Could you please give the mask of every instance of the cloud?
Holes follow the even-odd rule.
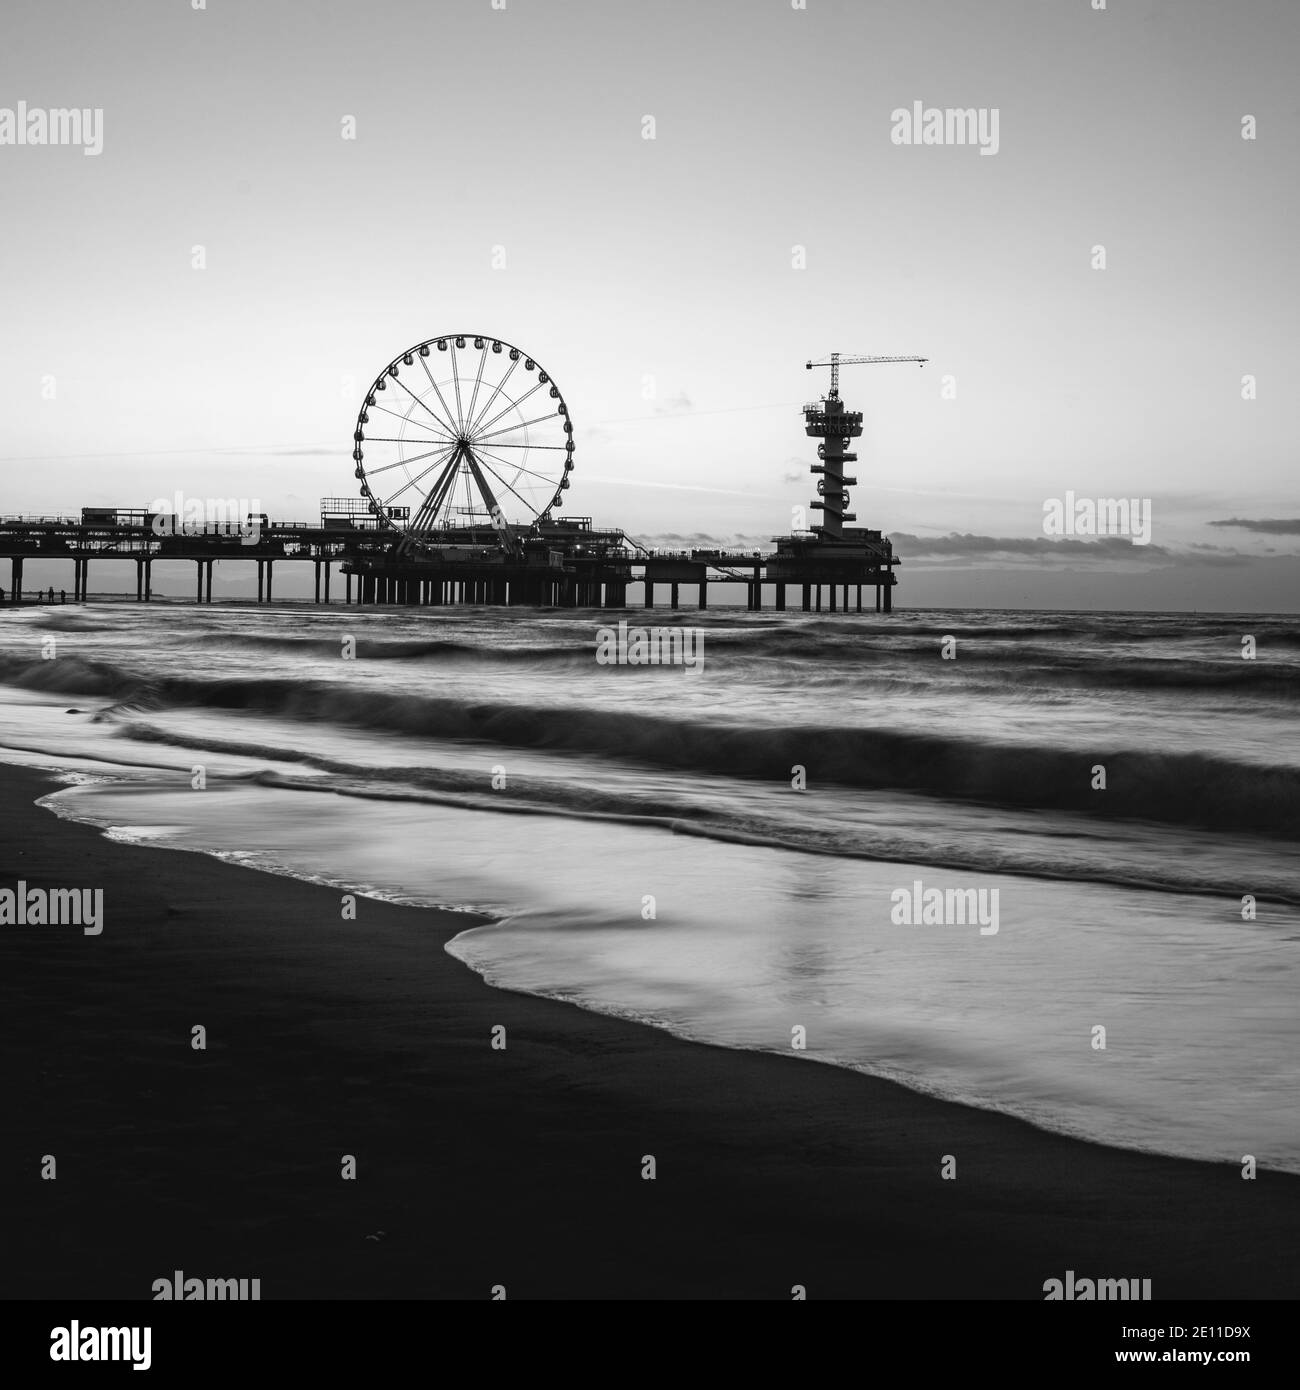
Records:
[[[1215,545],[1202,542],[1193,542],[1190,547],[1190,551],[1197,553],[1197,558],[1203,559],[1208,563],[1214,563],[1216,559],[1240,561],[1246,562],[1254,558],[1254,554],[1240,551],[1234,548]],[[1274,553],[1269,548],[1265,548],[1265,553]]]
[[[1228,519],[1210,521],[1208,525],[1216,527],[1233,527],[1256,533],[1275,535],[1300,535],[1300,518],[1288,519],[1248,519],[1232,518]]]
[[[947,536],[925,538],[906,533],[892,533],[890,538],[901,555],[929,556],[960,559],[1021,557],[1050,562],[1058,559],[1110,561],[1119,558],[1132,559],[1169,558],[1172,553],[1167,548],[1152,544],[1137,546],[1128,537],[1111,536],[1092,539],[1031,537],[998,537],[953,533]]]
[[[755,550],[769,551],[773,548],[771,535],[733,533],[729,535],[719,535],[697,532],[688,536],[677,533],[655,533],[639,537],[642,541],[654,547],[681,549],[717,549],[740,552],[748,556]]]
[[[1178,565],[1208,568],[1240,568],[1258,563],[1259,555],[1196,541],[1186,549],[1155,545],[1135,546],[1128,537],[1113,536],[1093,538],[997,537],[954,533],[938,537],[923,537],[897,531],[889,535],[901,560],[914,560],[928,568],[958,567],[975,562],[1042,568],[1086,564],[1138,566],[1147,570]]]
[[[1252,564],[1259,558],[1256,554],[1239,551],[1231,547],[1218,546],[1201,542],[1192,542],[1188,550],[1182,552],[1181,557],[1185,562],[1199,566],[1220,567],[1235,567]]]
[[[685,391],[679,391],[675,396],[669,397],[662,402],[656,402],[653,407],[655,414],[662,415],[676,415],[690,412],[693,408],[693,403]]]

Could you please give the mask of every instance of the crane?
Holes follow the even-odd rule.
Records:
[[[816,362],[809,360],[806,364],[807,369],[811,370],[815,367],[831,367],[830,397],[838,398],[838,374],[841,365],[913,362],[923,365],[929,359],[917,356],[847,356],[833,351],[827,360]]]

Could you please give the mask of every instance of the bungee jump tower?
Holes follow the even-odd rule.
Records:
[[[810,528],[806,538],[797,534],[775,538],[777,552],[767,570],[768,579],[804,581],[805,609],[809,606],[809,582],[816,583],[819,612],[823,583],[830,586],[830,611],[836,611],[836,589],[841,586],[847,611],[849,587],[855,587],[860,598],[862,584],[876,588],[876,611],[891,612],[896,563],[891,542],[879,531],[845,525],[856,520],[856,514],[847,510],[850,499],[848,488],[857,484],[858,478],[845,474],[845,465],[856,462],[857,454],[849,449],[850,442],[862,434],[862,412],[847,410],[839,392],[839,367],[854,364],[916,363],[922,365],[929,359],[916,356],[847,356],[833,351],[825,361],[807,361],[806,369],[830,367],[830,391],[803,407],[806,435],[820,440],[811,473],[817,480],[817,499],[810,502],[811,510],[821,513],[821,523]]]

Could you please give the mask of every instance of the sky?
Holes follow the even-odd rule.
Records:
[[[5,109],[74,107],[102,111],[102,149],[0,143],[0,514],[74,512],[84,505],[142,507],[163,496],[248,499],[276,518],[311,520],[322,496],[352,495],[351,436],[367,383],[408,346],[448,332],[498,335],[536,357],[564,391],[578,443],[566,510],[657,544],[762,545],[809,520],[814,454],[799,408],[829,385],[803,363],[830,353],[927,356],[927,366],[846,366],[840,392],[865,418],[851,502],[859,522],[895,538],[903,604],[1294,611],[1300,603],[1297,292],[1300,5],[1286,0],[934,0],[658,0],[376,0],[372,3],[143,0],[128,6],[7,0],[0,16],[0,141]],[[1149,499],[1151,539],[1044,536],[1044,505],[1065,497]],[[997,145],[898,143],[897,110],[996,112]]]

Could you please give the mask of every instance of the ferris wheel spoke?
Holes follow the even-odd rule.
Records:
[[[469,431],[472,436],[480,428],[483,418],[491,408],[503,388],[518,365],[517,357],[511,363],[501,380],[496,386],[477,419],[472,420]]]
[[[450,449],[455,447],[455,441],[450,441],[445,444],[440,444],[434,449],[406,458],[401,458],[390,464],[371,470],[376,474],[390,468],[415,463],[431,457],[437,454],[444,454]]]
[[[451,356],[452,374],[457,407],[456,418],[458,427],[463,433],[464,425],[462,410],[462,402],[460,388],[460,376],[456,359],[456,349],[454,341],[450,347]]]
[[[365,435],[365,443],[392,442],[401,444],[422,443],[452,444],[456,441],[451,437],[442,440],[432,439],[417,439],[398,437],[389,437]]]
[[[475,456],[486,455],[495,459],[504,467],[515,471],[516,476],[520,473],[524,473],[539,480],[553,491],[557,485],[557,481],[527,468],[520,464],[501,458],[492,451],[479,446],[475,446]]]
[[[428,366],[427,359],[422,356],[420,360],[432,387],[438,398],[449,420],[452,413]],[[448,433],[455,434],[456,430],[448,428]]]
[[[474,419],[477,398],[481,386],[484,368],[485,368],[489,349],[487,339],[484,338],[478,370],[475,381],[474,388],[466,414],[467,421]]]
[[[433,471],[438,465],[434,464],[417,478],[410,481],[388,498],[381,498],[379,504],[383,509],[388,509],[412,487],[417,485],[422,477]]]
[[[515,409],[526,399],[540,389],[544,383],[540,381],[521,396],[511,401],[506,408],[484,424],[476,426],[475,435],[480,434],[484,430],[490,429],[492,425],[509,413],[510,409]]]
[[[368,477],[372,477],[391,470],[419,460],[419,458],[432,456],[427,454],[410,459],[400,459],[390,463],[366,470]],[[446,448],[454,447],[454,443],[446,446],[440,446],[440,451]]]
[[[513,443],[498,441],[493,445],[497,449],[505,448],[532,449],[563,450],[568,446],[527,443]]]
[[[439,467],[449,462],[446,457],[447,452],[455,453],[457,446],[452,446],[452,451],[442,451],[442,456],[427,468],[413,478],[408,480],[397,492],[387,499],[381,499],[381,504],[385,507],[391,506],[394,501]]]
[[[372,410],[379,410],[389,414],[395,418],[404,422],[415,428],[428,429],[409,415],[394,411],[386,407],[377,405],[366,407],[367,411]],[[444,433],[446,428],[444,424]]]
[[[489,434],[479,434],[472,442],[476,443],[484,439],[492,439],[501,434],[506,434],[549,419],[557,418],[557,412],[552,413],[530,420],[522,421]]]
[[[531,501],[523,496],[484,459],[480,457],[480,453],[476,453],[472,456],[485,468],[532,513],[534,517],[540,514],[538,510]]]
[[[431,415],[448,434],[453,435],[457,432],[442,421],[427,403],[413,392],[398,377],[392,379],[418,404]]]

